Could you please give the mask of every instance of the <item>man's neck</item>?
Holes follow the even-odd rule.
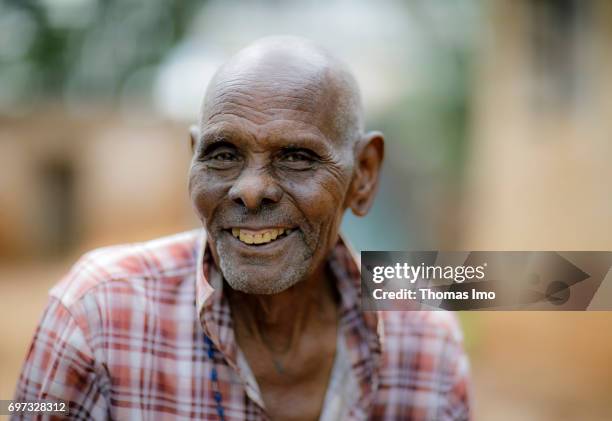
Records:
[[[298,346],[300,338],[303,332],[314,324],[336,323],[337,317],[338,295],[331,275],[324,265],[313,276],[278,294],[264,295],[246,294],[238,291],[232,290],[226,285],[237,336],[247,336],[252,340],[260,342],[274,354],[288,354],[294,346]]]
[[[312,420],[319,419],[332,370],[338,336],[338,295],[331,274],[326,270],[320,270],[315,276],[303,281],[281,293],[273,295],[251,295],[229,290],[227,295],[229,299],[237,344],[244,354],[246,361],[258,384],[265,407],[271,419],[295,419]]]

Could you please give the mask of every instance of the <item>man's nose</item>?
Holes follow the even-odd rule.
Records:
[[[256,210],[262,206],[276,203],[280,201],[282,195],[282,191],[271,175],[267,173],[264,169],[245,169],[241,175],[230,189],[229,194],[229,198],[235,202],[246,207],[248,210]]]

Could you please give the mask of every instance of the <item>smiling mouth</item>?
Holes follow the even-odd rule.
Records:
[[[272,228],[257,230],[253,230],[242,228],[232,228],[230,231],[233,236],[244,244],[253,245],[262,245],[272,243],[285,237],[292,233],[296,229],[276,228]]]

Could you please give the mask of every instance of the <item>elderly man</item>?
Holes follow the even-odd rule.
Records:
[[[459,329],[448,312],[360,312],[359,267],[346,241],[338,233],[345,210],[364,216],[373,202],[383,155],[383,138],[379,132],[364,132],[360,98],[353,77],[338,60],[306,40],[284,37],[264,39],[239,52],[216,73],[207,90],[198,127],[191,130],[193,157],[188,181],[193,206],[205,229],[144,243],[100,249],[84,256],[50,294],[50,301],[34,339],[17,388],[17,400],[48,399],[68,401],[71,417],[82,419],[121,419],[332,420],[356,419],[421,420],[468,419],[467,362],[462,349]]]

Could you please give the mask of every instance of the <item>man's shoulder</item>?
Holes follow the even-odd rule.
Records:
[[[68,274],[50,290],[50,295],[60,301],[64,306],[69,307],[89,293],[96,290],[113,284],[132,289],[147,282],[152,285],[166,280],[178,281],[195,272],[197,249],[203,230],[199,229],[159,238],[145,242],[117,245],[99,248],[84,254],[72,267]]]

